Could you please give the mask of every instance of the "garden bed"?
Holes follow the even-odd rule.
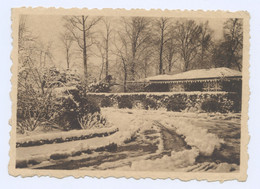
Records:
[[[52,133],[47,133],[35,135],[27,136],[20,136],[20,138],[17,138],[16,147],[22,147],[37,146],[46,144],[59,143],[68,142],[72,141],[88,139],[98,137],[102,137],[111,135],[117,132],[119,128],[113,127],[109,127],[111,128],[94,129],[88,130],[77,130],[67,131]]]

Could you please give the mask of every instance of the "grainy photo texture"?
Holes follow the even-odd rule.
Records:
[[[183,180],[200,179],[223,181],[229,179],[245,180],[248,160],[247,149],[248,138],[247,125],[247,115],[249,92],[248,82],[249,38],[249,15],[245,12],[232,13],[219,11],[214,12],[143,10],[108,10],[24,8],[12,10],[13,48],[12,56],[13,64],[12,92],[13,112],[11,122],[12,128],[10,144],[10,161],[9,168],[10,174],[23,176],[44,175],[59,177],[72,176],[155,178],[178,178]]]

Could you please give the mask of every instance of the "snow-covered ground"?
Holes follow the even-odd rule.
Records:
[[[162,125],[167,128],[174,129],[177,134],[184,137],[184,139],[191,148],[178,152],[172,151],[170,156],[166,155],[161,158],[153,160],[145,160],[133,162],[131,167],[126,167],[122,169],[147,170],[155,169],[158,170],[190,170],[199,170],[202,168],[196,163],[196,159],[200,156],[205,157],[210,157],[207,159],[216,159],[216,151],[223,152],[227,159],[233,155],[239,160],[240,134],[240,114],[231,114],[233,113],[225,114],[207,114],[171,112],[152,110],[113,110],[109,109],[103,109],[103,113],[108,115],[110,114],[120,116],[120,114],[129,114],[149,125],[153,122]],[[239,169],[238,165],[232,163],[220,162],[221,158],[217,162],[211,161],[210,163],[204,162],[201,164],[208,170],[224,171],[231,170],[235,170]],[[132,128],[139,127],[133,124],[130,124]],[[228,149],[220,149],[224,146],[228,146]],[[237,154],[232,154],[235,150]],[[233,146],[233,150],[229,148]]]
[[[123,170],[168,171],[197,171],[224,172],[239,171],[240,137],[240,114],[217,114],[168,112],[163,110],[151,110],[103,108],[102,113],[107,119],[113,127],[119,129],[116,133],[106,137],[74,141],[63,143],[21,148],[17,148],[17,160],[21,161],[39,158],[43,162],[31,168],[80,169],[100,170],[111,169]],[[117,144],[117,150],[110,152],[105,150],[101,151],[95,151],[95,149],[114,143],[112,144]],[[54,161],[49,158],[54,154],[64,155],[64,159]],[[84,154],[74,155],[79,151],[93,150],[90,154]]]

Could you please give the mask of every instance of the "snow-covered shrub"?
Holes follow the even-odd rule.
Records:
[[[173,98],[169,99],[169,100],[166,106],[167,111],[175,111],[179,112],[185,109],[186,108],[186,104],[183,99],[184,98],[178,97],[180,98],[176,97],[178,98]]]
[[[216,99],[210,98],[202,102],[201,107],[201,109],[207,112],[216,112],[220,110],[220,104]]]
[[[103,98],[101,101],[101,107],[112,107],[113,105],[112,99],[108,98]]]
[[[82,129],[88,129],[97,128],[101,128],[106,127],[106,123],[107,123],[105,118],[98,112],[97,112],[93,114],[89,113],[82,116],[78,118],[78,121]]]
[[[100,108],[91,98],[81,94],[82,92],[76,89],[74,89],[69,91],[70,95],[65,95],[57,100],[56,103],[56,110],[57,110],[54,116],[53,117],[53,121],[65,130],[76,129],[81,129],[81,126],[79,122],[79,119],[84,122],[84,121],[83,117],[89,114],[93,114],[97,112],[99,113],[100,112]]]
[[[72,129],[72,124],[73,126],[74,127],[79,128],[78,125],[77,120],[75,120],[75,118],[77,115],[76,110],[78,105],[77,105],[75,101],[71,95],[67,96],[64,96],[57,99],[55,103],[55,107],[56,111],[51,120],[51,121],[59,126],[63,130],[68,130]]]
[[[52,117],[56,110],[52,107],[55,103],[55,95],[45,92],[47,93],[39,93],[33,89],[31,88],[26,91],[20,90],[18,90],[17,114],[17,132],[20,133],[30,132],[35,130],[38,126],[43,125]]]
[[[56,125],[52,121],[56,114],[59,109],[57,109],[59,101],[57,98],[56,89],[64,88],[66,89],[68,84],[72,81],[77,82],[78,80],[76,75],[72,75],[66,72],[61,71],[55,67],[39,67],[35,64],[34,60],[28,59],[19,71],[18,78],[19,82],[18,83],[17,121],[17,131],[21,133],[33,131],[39,126],[49,126]]]
[[[88,91],[91,92],[101,93],[104,92],[109,92],[110,90],[110,85],[107,83],[102,82],[99,82],[95,83],[90,84],[89,88],[88,86]]]
[[[220,112],[226,113],[227,112],[235,111],[234,108],[234,106],[235,102],[230,100],[225,97],[226,98],[223,98],[221,103],[220,106]]]
[[[234,94],[229,94],[227,95],[219,95],[213,96],[212,94],[209,98],[203,99],[201,101],[201,109],[206,112],[219,112],[223,113],[232,112],[239,112],[241,109],[241,100],[237,99]]]
[[[127,108],[132,109],[133,105],[133,98],[130,94],[129,96],[118,96],[117,98],[118,104],[118,108]]]
[[[241,110],[241,94],[239,93],[228,93],[226,97],[226,98],[223,99],[222,106],[223,111],[228,112],[232,112],[230,111],[236,112],[240,112]]]
[[[144,98],[143,103],[144,110],[145,109],[147,110],[152,109],[157,109],[158,106],[157,103],[156,99],[150,98]]]
[[[19,120],[17,123],[17,132],[23,134],[29,131],[32,131],[36,129],[36,126],[37,128],[40,124],[40,122],[38,122],[36,118],[32,117],[30,118],[28,118],[24,120]]]

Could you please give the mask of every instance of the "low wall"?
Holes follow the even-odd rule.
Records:
[[[227,112],[241,112],[241,97],[239,94],[231,92],[155,92],[151,93],[143,92],[138,93],[88,93],[88,96],[94,100],[102,107],[132,108],[155,109],[165,108],[169,111],[184,111],[182,110],[191,111],[206,111]]]

